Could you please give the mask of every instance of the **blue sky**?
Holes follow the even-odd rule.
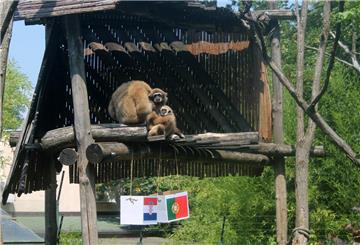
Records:
[[[13,33],[10,45],[9,58],[15,60],[21,72],[25,74],[29,79],[34,87],[36,83],[44,52],[45,44],[45,28],[41,25],[37,25],[25,26],[24,21],[15,21],[13,28]]]

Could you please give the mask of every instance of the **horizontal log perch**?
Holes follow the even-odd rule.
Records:
[[[12,131],[11,133],[10,131],[9,144],[11,147],[15,147],[17,143],[18,142],[20,137],[21,131]]]
[[[209,133],[194,135],[190,136],[190,139],[195,141],[200,144],[203,143],[224,142],[234,142],[239,145],[244,144],[251,144],[258,143],[259,141],[259,133],[257,132],[241,132],[239,133]]]
[[[296,151],[296,147],[292,145],[277,144],[271,143],[259,143],[261,144],[248,145],[244,145],[239,147],[233,148],[231,149],[243,152],[262,154],[273,157],[276,156],[295,156]],[[314,157],[323,157],[327,154],[326,153],[323,146],[313,146],[310,150],[310,155]],[[216,147],[215,145],[214,148]]]
[[[91,163],[98,164],[104,161],[115,160],[135,160],[149,158],[169,160],[174,159],[207,162],[233,162],[260,163],[265,164],[269,162],[269,158],[267,156],[259,154],[245,153],[230,151],[219,150],[207,151],[201,151],[191,150],[186,153],[177,153],[171,146],[165,145],[151,145],[147,144],[132,146],[121,143],[96,143],[89,146],[86,151],[87,158]]]
[[[290,10],[281,9],[277,9],[275,10],[262,10],[254,11],[253,15],[254,14],[256,18],[261,20],[262,16],[266,16],[270,18],[270,19],[287,20],[292,20],[296,18],[295,12]]]
[[[78,155],[75,149],[71,148],[66,148],[62,150],[59,155],[58,160],[61,164],[66,165],[72,165],[76,163],[78,159]]]
[[[91,125],[91,133],[95,141],[102,142],[116,141],[127,142],[131,141],[132,142],[146,141],[147,134],[147,130],[145,126],[136,126],[132,127],[126,126],[122,126],[118,124],[101,124],[97,125]],[[63,148],[75,147],[74,127],[70,126],[70,127],[59,128],[47,132],[42,138],[40,144],[43,150]]]

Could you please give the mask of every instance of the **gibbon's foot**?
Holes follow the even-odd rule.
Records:
[[[180,138],[180,136],[176,134],[172,134],[169,138],[171,140],[179,140]]]
[[[177,133],[178,136],[183,139],[184,137],[185,139],[185,135],[182,133]]]
[[[141,123],[135,124],[125,124],[121,123],[120,126],[121,127],[144,127],[142,126],[146,127],[147,125],[147,123],[145,122]]]

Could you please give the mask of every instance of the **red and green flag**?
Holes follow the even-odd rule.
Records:
[[[182,193],[177,193],[172,195],[166,196],[166,200],[167,216],[169,222],[177,220],[185,219],[189,217],[189,213],[188,196],[187,192],[180,192]]]

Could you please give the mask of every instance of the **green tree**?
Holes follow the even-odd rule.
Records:
[[[11,60],[8,64],[6,78],[4,98],[3,113],[3,125],[4,129],[15,129],[19,128],[24,118],[24,115],[29,106],[32,92],[32,88],[31,83],[27,77],[22,73],[14,60]]]

